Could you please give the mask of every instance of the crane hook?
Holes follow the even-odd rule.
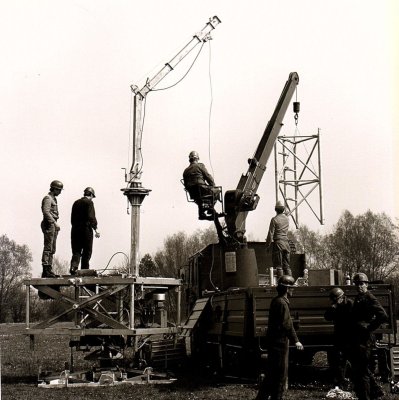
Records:
[[[295,114],[294,115],[295,123],[297,126],[298,122],[298,114],[300,110],[300,102],[296,101],[294,102],[293,103],[293,110]]]

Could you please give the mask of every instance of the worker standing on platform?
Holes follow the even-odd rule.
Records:
[[[213,177],[207,170],[204,164],[199,162],[199,154],[195,151],[190,151],[189,158],[190,165],[183,171],[183,179],[184,185],[190,196],[199,207],[199,219],[213,219],[214,207],[215,202],[214,198],[217,193],[214,194],[214,189],[215,183]]]
[[[74,202],[71,214],[71,222],[72,226],[71,233],[71,237],[72,257],[70,267],[70,271],[71,275],[74,275],[78,269],[79,263],[81,260],[81,269],[89,269],[89,262],[92,254],[93,240],[93,229],[95,232],[95,237],[99,238],[101,233],[97,231],[97,222],[93,200],[96,196],[93,188],[87,187],[84,191],[84,197]]]
[[[276,216],[271,219],[268,234],[266,240],[266,245],[267,249],[272,244],[272,259],[273,267],[276,271],[277,279],[283,275],[292,275],[290,267],[290,246],[288,240],[289,218],[284,214],[285,208],[281,201],[277,201],[275,206]]]
[[[388,317],[384,309],[374,295],[368,291],[368,278],[366,274],[362,273],[358,273],[352,278],[358,293],[354,300],[352,311],[352,319],[351,324],[348,329],[348,333],[350,340],[350,349],[349,358],[352,369],[352,378],[355,392],[358,400],[366,400],[377,399],[385,395],[380,385],[376,381],[374,375],[370,370],[371,353],[375,343],[374,331],[378,329],[383,323],[388,321]]]
[[[292,296],[293,289],[295,286],[295,281],[293,277],[288,275],[284,275],[279,278],[276,288],[278,295],[272,299],[269,310],[268,323],[266,335],[267,351],[267,365],[265,377],[260,385],[256,400],[268,400],[270,395],[270,400],[281,400],[287,383],[288,375],[288,363],[289,341],[294,342],[297,350],[303,350],[303,346],[297,337],[290,314],[289,302],[288,297]]]
[[[348,328],[351,324],[352,318],[351,312],[352,314],[353,301],[347,297],[342,289],[338,287],[336,287],[331,290],[329,295],[331,303],[330,307],[325,311],[324,318],[328,321],[332,321],[334,325],[334,350],[329,355],[329,362],[331,362],[331,366],[334,373],[334,386],[337,386],[343,390],[347,390],[347,382],[345,377],[349,351],[350,351],[350,344],[348,338]]]
[[[44,243],[42,257],[42,278],[52,278],[56,277],[52,269],[53,257],[56,251],[56,243],[58,234],[60,227],[57,222],[59,217],[58,206],[56,197],[60,194],[63,189],[63,183],[58,180],[53,180],[50,185],[50,192],[43,198],[41,206],[43,217],[41,224],[41,229],[44,236]]]

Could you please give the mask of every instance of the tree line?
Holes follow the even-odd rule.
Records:
[[[399,228],[386,213],[374,213],[370,211],[356,216],[345,210],[330,233],[323,235],[310,229],[304,225],[294,232],[289,232],[290,239],[295,243],[298,252],[305,252],[307,269],[338,269],[351,276],[357,272],[365,272],[371,281],[384,281],[394,284],[399,290]],[[9,322],[23,322],[25,318],[26,296],[24,281],[32,277],[32,255],[27,245],[18,244],[4,234],[0,238],[0,323]],[[162,249],[157,251],[154,255],[146,254],[141,259],[139,268],[141,276],[149,276],[178,277],[180,268],[187,264],[188,258],[208,245],[218,241],[215,227],[211,226],[204,230],[198,230],[190,235],[184,232],[177,232],[165,238]],[[40,301],[36,292],[32,290],[30,316],[31,321],[41,320],[56,314],[63,306],[56,301]],[[57,274],[68,274],[68,262],[55,258],[54,269]],[[121,271],[126,270],[128,266],[126,262],[118,267]]]

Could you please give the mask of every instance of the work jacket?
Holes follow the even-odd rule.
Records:
[[[97,222],[95,214],[95,209],[92,200],[86,197],[82,197],[81,199],[75,201],[72,207],[71,218],[72,229],[86,228],[88,227],[95,230],[97,229]]]
[[[373,332],[377,329],[384,323],[388,321],[388,317],[384,309],[374,295],[368,291],[365,293],[360,293],[355,297],[352,312],[352,327],[351,331],[353,340],[356,343],[366,343],[373,339]]]
[[[56,198],[52,192],[49,192],[48,195],[47,195],[43,198],[41,207],[43,215],[43,222],[44,222],[50,225],[55,223],[58,219],[59,217],[58,207]]]
[[[203,163],[193,162],[184,170],[183,174],[184,186],[187,188],[197,185],[207,185],[214,186],[215,184],[214,180],[211,174],[207,170]]]
[[[290,314],[289,301],[285,296],[277,296],[272,299],[269,311],[268,325],[266,335],[266,341],[268,346],[275,346],[286,345],[290,340],[294,343],[298,342],[298,338],[296,334]]]
[[[281,213],[271,219],[267,238],[266,239],[266,246],[269,246],[273,242],[277,243],[280,242],[286,245],[288,251],[290,250],[287,236],[289,225],[289,219],[285,214]]]

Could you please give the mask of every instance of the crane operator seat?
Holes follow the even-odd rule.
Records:
[[[213,178],[206,169],[205,165],[199,162],[199,154],[195,151],[191,151],[189,157],[190,165],[183,171],[183,178],[181,181],[185,189],[188,201],[194,202],[198,205],[199,213],[199,219],[213,220],[215,216],[214,206],[217,200],[221,201],[222,188],[219,186],[215,186]]]

